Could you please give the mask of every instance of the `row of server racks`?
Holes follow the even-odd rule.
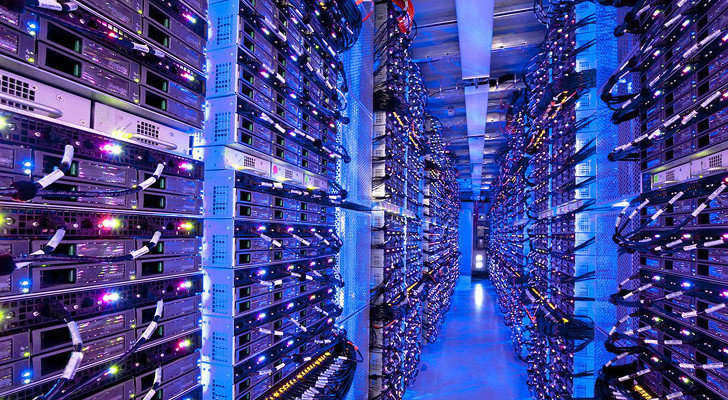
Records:
[[[727,188],[725,154],[726,58],[728,43],[728,3],[721,1],[602,1],[596,2],[538,2],[535,8],[547,34],[540,51],[522,74],[526,88],[513,98],[506,129],[509,142],[500,166],[501,172],[490,211],[489,273],[494,282],[517,355],[526,363],[532,395],[539,399],[728,399],[726,313],[728,282],[725,278],[725,192]]]
[[[416,34],[412,17],[402,7],[406,2],[379,2],[375,7],[374,68],[374,128],[372,136],[372,224],[371,293],[369,363],[369,396],[374,399],[399,400],[416,380],[419,371],[423,346],[436,340],[459,274],[458,221],[460,202],[457,184],[454,155],[446,150],[443,126],[437,118],[426,112],[428,93],[419,67],[412,57],[412,42]]]
[[[338,250],[341,246],[333,213],[347,195],[337,184],[337,165],[349,159],[337,137],[347,90],[340,54],[356,42],[363,17],[353,1],[76,0],[72,1],[0,1],[0,259],[0,397],[7,399],[143,399],[147,400],[344,398],[361,357],[336,320],[342,309],[335,296],[340,285]]]
[[[181,400],[344,399],[400,399],[417,374],[422,345],[435,339],[458,275],[456,222],[459,204],[453,157],[445,148],[441,123],[425,113],[427,93],[416,65],[409,58],[412,18],[400,0],[376,5],[376,35],[388,35],[377,51],[386,55],[376,73],[397,100],[396,108],[374,108],[374,138],[354,124],[351,104],[361,104],[373,76],[359,76],[343,56],[356,46],[362,30],[373,30],[374,5],[350,0],[0,0],[0,398],[11,400],[139,399]],[[365,229],[367,249],[356,247],[361,228],[346,225],[346,213],[368,216],[374,225]],[[344,276],[372,276],[371,292],[344,291]],[[356,170],[370,170],[372,194],[345,184]],[[353,333],[345,330],[361,315],[369,325]],[[366,306],[344,316],[349,301],[362,301]],[[349,153],[363,146],[372,148],[372,158]],[[366,256],[342,257],[354,248]],[[350,81],[363,93],[348,93]]]

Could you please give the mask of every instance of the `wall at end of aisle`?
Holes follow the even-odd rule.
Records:
[[[460,271],[462,276],[471,276],[473,241],[473,219],[474,203],[470,202],[462,202],[461,207],[459,221],[459,247],[461,252],[460,265]]]

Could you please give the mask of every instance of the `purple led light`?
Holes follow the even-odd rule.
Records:
[[[177,289],[180,290],[189,290],[193,285],[191,281],[187,280],[180,282]]]
[[[120,300],[120,296],[118,292],[107,292],[102,295],[100,299],[100,302],[107,304],[114,303]]]

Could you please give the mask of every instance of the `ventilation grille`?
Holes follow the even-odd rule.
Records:
[[[216,30],[217,34],[216,39],[216,45],[222,45],[231,42],[232,38],[232,34],[233,20],[237,15],[230,15],[217,18],[216,25]]]
[[[255,158],[252,157],[247,155],[244,155],[243,158],[243,167],[245,168],[249,168],[254,169],[256,166]]]
[[[138,121],[136,129],[137,136],[133,139],[137,142],[152,146],[158,146],[158,140],[148,140],[143,137],[148,137],[154,139],[158,139],[160,131],[158,126],[154,124],[144,121]]]
[[[31,101],[35,101],[36,92],[29,83],[6,75],[2,75],[0,86],[0,92]],[[34,111],[34,109],[15,102],[0,99],[0,104],[28,111]]]
[[[675,180],[675,170],[666,172],[666,181],[669,182],[674,182]]]
[[[577,170],[577,175],[580,176],[591,176],[591,171],[590,164],[588,163],[583,163],[578,165]]]
[[[212,235],[212,239],[211,260],[214,263],[221,263],[225,261],[227,253],[226,250],[226,245],[227,241],[225,235]]]
[[[710,156],[708,161],[709,165],[709,168],[721,168],[722,166],[722,154],[715,154],[717,155]]]
[[[591,220],[588,218],[583,218],[579,220],[578,225],[579,232],[590,232],[592,231],[592,227]]]
[[[227,210],[229,192],[229,188],[226,186],[216,186],[213,188],[212,211],[212,215],[217,215],[224,214]]]
[[[231,74],[233,67],[232,63],[220,63],[215,65],[215,75],[214,90],[215,94],[223,94],[229,92],[231,89]]]
[[[230,126],[230,120],[231,114],[228,112],[221,112],[214,115],[214,119],[213,134],[215,142],[227,139]]]
[[[230,362],[228,354],[231,353],[228,342],[229,342],[229,338],[222,333],[216,332],[211,333],[211,359],[215,361],[224,362]],[[213,292],[217,288],[213,285]]]

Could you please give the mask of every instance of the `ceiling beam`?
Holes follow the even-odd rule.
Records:
[[[490,77],[490,67],[493,32],[493,24],[494,0],[455,0],[459,42],[462,80],[476,80]],[[464,91],[466,108],[469,160],[471,173],[470,186],[473,198],[479,198],[481,189],[484,139],[483,135],[486,125],[488,104],[489,84],[478,86],[465,86]]]
[[[494,0],[455,0],[458,29],[458,36],[460,52],[462,79],[467,80],[490,77],[490,66],[491,50],[493,39],[493,18]]]
[[[492,13],[494,19],[517,15],[525,13],[533,13],[533,7],[528,7],[524,8],[511,10],[506,10]],[[430,28],[433,28],[457,24],[457,19],[447,19],[449,20],[438,21],[430,23],[416,26],[418,30]]]

